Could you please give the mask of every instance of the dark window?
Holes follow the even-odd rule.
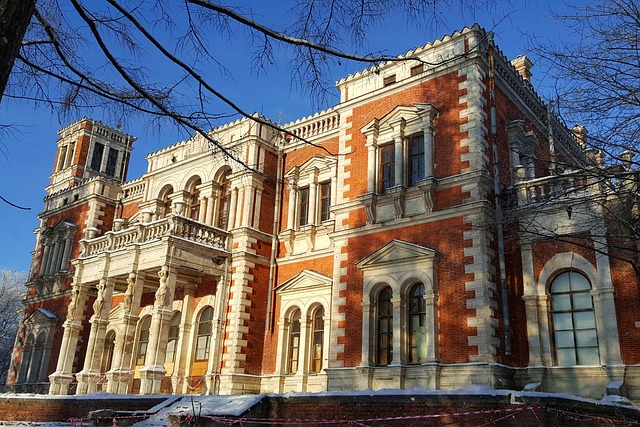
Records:
[[[192,186],[191,188],[189,202],[189,217],[194,220],[198,220],[200,212],[200,191],[196,188],[202,183],[199,178]]]
[[[324,309],[320,306],[314,313],[313,317],[312,334],[312,349],[311,366],[310,371],[313,373],[317,373],[321,371],[322,367],[323,348],[324,338]]]
[[[115,149],[114,148],[110,148],[108,152],[108,155],[105,173],[111,177],[115,176],[115,170],[119,152]]]
[[[95,143],[91,163],[91,169],[99,172],[101,167],[102,160],[104,149],[104,145],[99,143]]]
[[[296,373],[298,369],[300,346],[300,341],[301,325],[300,321],[301,317],[301,313],[298,308],[292,315],[291,317],[289,333],[289,346],[288,369],[288,373],[292,374]]]
[[[383,79],[383,84],[384,86],[388,86],[393,84],[396,83],[396,75],[394,74],[395,75],[388,76]]]
[[[395,186],[395,153],[393,144],[389,144],[380,147],[380,178],[381,190],[383,191],[394,186]]]
[[[102,361],[101,372],[104,373],[110,370],[111,368],[115,346],[115,332],[110,331],[105,338],[103,350],[103,357]]]
[[[378,294],[377,313],[377,336],[376,363],[379,365],[388,365],[392,360],[392,343],[393,321],[392,302],[391,304],[392,292],[391,287],[387,287]]]
[[[410,75],[413,76],[415,76],[421,74],[424,70],[424,65],[422,64],[421,64],[411,67],[410,71]]]
[[[412,287],[409,296],[409,310],[408,314],[409,322],[409,329],[408,333],[409,343],[409,363],[420,363],[426,359],[426,306],[424,298],[424,293],[425,289],[423,283],[418,283]]]
[[[141,325],[139,339],[138,349],[138,353],[136,361],[136,366],[144,366],[147,352],[148,351],[149,337],[151,321],[151,316],[147,316],[143,321]]]
[[[424,147],[424,141],[422,135],[409,138],[409,153],[408,182],[409,186],[415,186],[417,182],[425,178]]]
[[[577,272],[564,272],[555,278],[551,286],[552,311],[556,357],[557,364],[562,366],[573,365],[599,365],[600,361],[594,311],[590,285],[586,278]]]
[[[220,185],[219,196],[218,208],[217,227],[226,230],[228,227],[228,222],[230,206],[231,190],[229,178],[230,172],[227,172],[221,179]]]
[[[202,313],[199,320],[197,332],[196,353],[195,360],[208,360],[211,342],[213,311],[213,307],[207,307]]]
[[[179,330],[181,314],[180,312],[177,312],[172,316],[169,327],[167,348],[166,355],[166,362],[171,363],[175,363],[176,348],[179,336]]]
[[[309,189],[310,188],[306,187],[299,190],[299,225],[301,226],[305,225],[309,223]]]
[[[320,198],[321,202],[320,204],[321,208],[320,211],[320,220],[323,221],[330,219],[330,212],[329,210],[331,202],[331,183],[320,183]]]

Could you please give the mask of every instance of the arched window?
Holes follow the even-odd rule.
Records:
[[[376,363],[377,365],[387,365],[392,361],[393,343],[392,335],[393,331],[393,315],[391,299],[392,297],[392,291],[390,287],[386,287],[378,294],[377,311]]]
[[[41,379],[43,359],[44,357],[44,350],[46,339],[46,333],[40,333],[37,338],[35,342],[30,360],[29,367],[28,382],[32,383],[39,382]]]
[[[289,346],[288,369],[288,373],[292,374],[297,373],[300,353],[301,313],[299,309],[296,309],[292,314],[290,318],[289,335]]]
[[[160,216],[164,218],[171,212],[171,201],[170,196],[173,192],[173,188],[169,185],[164,187],[160,194],[159,198],[160,202],[159,204],[160,210]]]
[[[166,353],[166,363],[174,363],[175,361],[176,349],[179,336],[179,331],[181,316],[181,312],[175,312],[171,319],[169,327],[167,348]]]
[[[426,305],[424,297],[425,288],[423,283],[416,283],[411,289],[409,294],[408,309],[408,345],[409,349],[408,354],[409,363],[420,363],[426,360],[426,338],[427,334],[426,327]]]
[[[319,307],[314,311],[312,319],[312,338],[311,363],[310,372],[316,373],[321,372],[322,366],[324,335],[324,307]]]
[[[198,324],[196,344],[196,353],[195,360],[207,360],[209,356],[211,341],[212,326],[213,312],[213,308],[209,306],[202,311]]]
[[[34,343],[34,339],[33,335],[29,335],[23,347],[22,358],[20,369],[18,382],[22,383],[26,382],[32,358]]]
[[[200,192],[197,187],[202,184],[199,178],[195,181],[194,181],[190,188],[189,203],[189,218],[195,220],[199,220],[200,208]]]
[[[556,361],[558,365],[587,365],[600,364],[597,335],[592,297],[590,284],[584,276],[574,271],[570,271],[559,274],[553,281],[550,287]]]
[[[230,208],[231,185],[229,179],[231,172],[229,169],[228,171],[224,173],[220,179],[219,183],[218,204],[218,212],[216,220],[216,227],[226,230],[228,227],[229,212]]]
[[[111,368],[115,346],[115,342],[116,336],[114,331],[109,331],[106,335],[104,343],[103,352],[103,357],[101,367],[101,372],[103,373],[109,371]]]
[[[138,349],[136,361],[136,366],[144,366],[147,353],[148,349],[149,339],[151,320],[151,316],[147,316],[142,322],[140,328],[138,345]]]

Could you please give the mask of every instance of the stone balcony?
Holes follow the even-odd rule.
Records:
[[[561,174],[527,180],[522,178],[514,186],[517,196],[517,204],[521,207],[529,205],[533,205],[571,200],[593,196],[599,189],[598,183],[602,178],[594,174],[589,174],[588,170],[580,170]]]
[[[166,265],[210,274],[219,269],[225,258],[230,255],[227,247],[229,234],[228,232],[179,215],[170,214],[166,217],[155,221],[135,223],[125,228],[118,223],[113,231],[106,232],[102,237],[92,237],[96,230],[88,229],[87,238],[80,241],[81,255],[73,263],[83,265],[83,281],[99,280],[105,265],[108,265],[109,276],[127,275],[133,268],[137,270],[156,270]]]

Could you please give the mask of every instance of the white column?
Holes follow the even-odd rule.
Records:
[[[287,219],[287,229],[291,230],[295,229],[295,219],[297,191],[296,181],[293,178],[288,181],[289,189],[288,216]]]
[[[438,323],[438,295],[431,290],[426,290],[424,295],[425,305],[426,333],[426,362],[435,362],[438,358],[438,342],[439,338]]]
[[[68,235],[70,236],[66,236],[64,249],[60,265],[60,270],[63,271],[67,271],[68,269],[68,264],[70,260],[70,255],[72,248],[73,234]]]
[[[251,222],[254,204],[255,196],[255,186],[244,187],[244,195],[242,224],[240,225],[249,227],[251,226]]]
[[[434,127],[433,123],[430,119],[426,124],[423,129],[424,157],[425,178],[434,177]]]
[[[238,190],[236,186],[231,190],[230,205],[228,221],[228,230],[235,228],[235,222],[237,206],[238,194]]]
[[[50,261],[51,253],[51,243],[49,238],[44,239],[44,247],[43,254],[40,267],[40,276],[46,276],[48,273]]]
[[[543,365],[540,324],[538,314],[539,299],[537,293],[533,259],[532,248],[530,243],[521,243],[521,257],[524,294],[522,297],[525,303],[525,309],[527,328],[527,332],[529,351],[529,366],[539,366]]]
[[[376,321],[372,319],[371,306],[370,296],[365,296],[362,305],[363,320],[362,329],[362,346],[361,365],[366,367],[371,365],[370,354],[371,356],[371,348],[372,342],[376,342],[372,338],[372,330],[370,327],[371,323]]]
[[[298,368],[296,374],[301,375],[307,374],[309,370],[308,368],[309,362],[309,348],[308,348],[310,329],[310,324],[308,315],[305,313],[303,313],[300,320],[301,324],[299,348],[298,361]]]
[[[402,341],[402,336],[405,332],[402,326],[402,314],[401,299],[399,295],[395,295],[399,293],[395,291],[392,300],[391,298],[393,318],[392,347],[393,355],[390,365],[401,365]]]
[[[256,189],[255,206],[253,216],[253,222],[252,226],[257,229],[259,229],[260,219],[260,213],[262,193],[262,189]]]
[[[317,224],[318,215],[316,207],[317,207],[317,183],[315,177],[313,181],[309,186],[309,194],[308,217],[308,224]]]
[[[403,171],[403,162],[404,158],[403,153],[404,153],[403,146],[403,136],[399,135],[394,136],[394,153],[395,157],[394,162],[394,186],[404,186]]]
[[[376,146],[372,143],[367,142],[368,156],[368,170],[367,193],[375,193],[376,189],[376,179],[378,172],[378,167],[376,159]],[[369,139],[369,137],[366,138]]]
[[[199,211],[198,218],[197,220],[201,223],[205,223],[206,214],[207,208],[207,198],[201,194],[199,202]]]

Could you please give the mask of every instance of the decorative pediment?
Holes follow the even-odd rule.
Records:
[[[73,231],[77,228],[75,224],[74,223],[69,221],[63,220],[58,223],[55,227],[48,228],[44,231],[43,235],[64,234],[68,232],[69,230],[73,230]]]
[[[285,175],[286,178],[298,177],[311,172],[316,171],[320,171],[329,170],[336,165],[337,161],[334,157],[317,155],[312,157],[300,166],[296,166],[290,169]]]
[[[379,249],[369,255],[356,264],[357,267],[364,270],[369,268],[384,267],[394,264],[416,263],[427,260],[432,261],[436,260],[441,257],[441,254],[435,250],[415,244],[394,239]]]
[[[38,308],[26,318],[24,322],[27,327],[32,327],[36,325],[45,325],[54,324],[58,321],[59,317],[53,312],[45,308]]]
[[[374,119],[361,128],[362,134],[368,134],[373,132],[398,131],[404,131],[405,126],[420,125],[426,120],[430,123],[437,115],[439,111],[431,104],[421,103],[417,103],[413,105],[401,105],[397,106],[381,118]]]
[[[279,294],[297,292],[302,292],[321,288],[332,287],[332,279],[324,275],[314,271],[308,270],[302,270],[301,272],[284,282],[275,289]]]

